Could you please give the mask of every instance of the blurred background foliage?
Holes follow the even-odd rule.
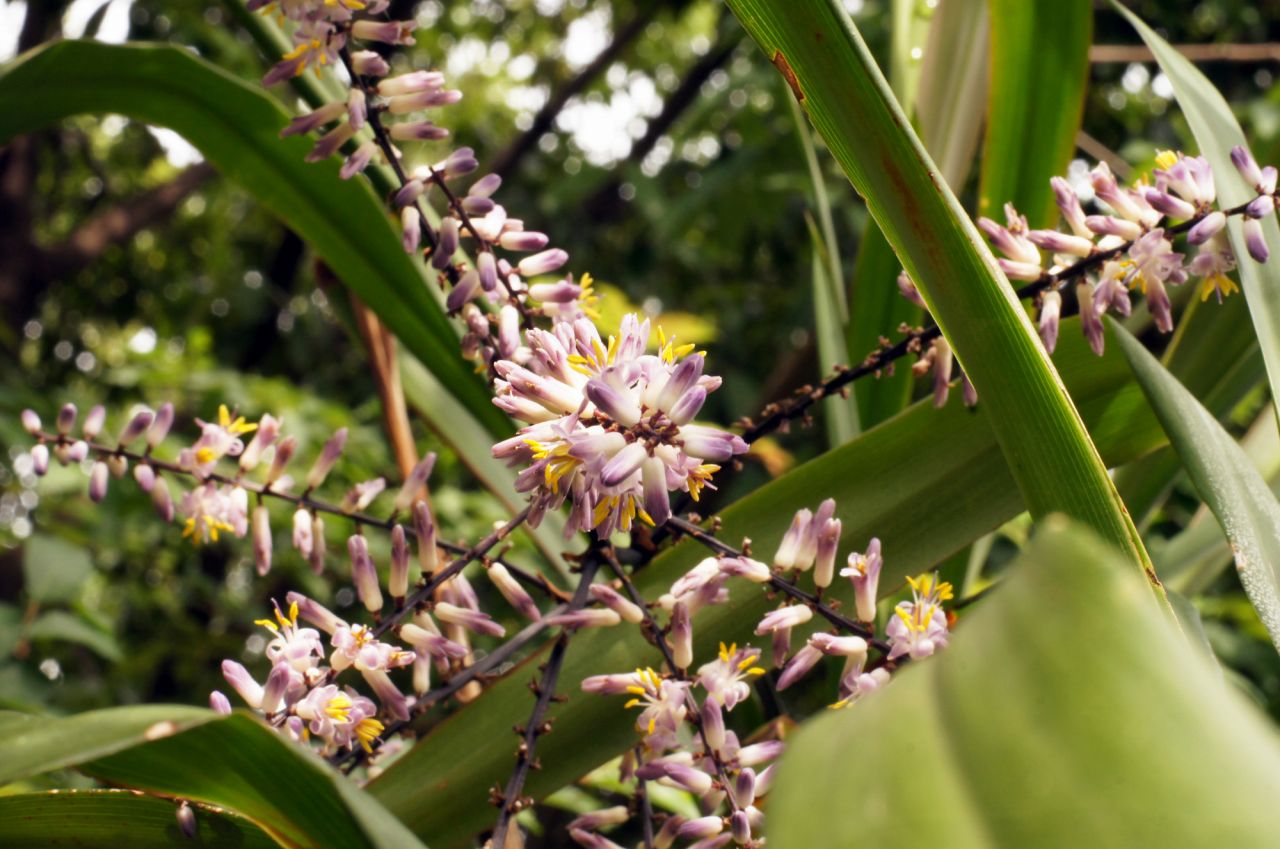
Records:
[[[82,469],[56,469],[37,485],[16,414],[29,405],[48,418],[62,401],[108,405],[110,434],[134,404],[173,400],[182,418],[211,415],[224,400],[253,418],[267,411],[282,415],[308,457],[336,426],[354,432],[341,471],[346,481],[399,476],[383,432],[380,404],[364,347],[341,320],[347,296],[317,271],[306,247],[174,134],[110,116],[73,120],[0,149],[0,447],[8,461],[0,466],[0,706],[67,711],[142,701],[202,702],[223,657],[255,658],[264,645],[252,625],[269,600],[298,585],[340,607],[353,603],[285,552],[266,582],[254,581],[246,543],[193,547],[153,517],[149,500],[130,484],[115,486],[100,506],[88,503]],[[601,280],[606,323],[630,308],[658,316],[666,329],[709,350],[714,370],[726,377],[709,416],[729,422],[819,375],[814,342],[808,172],[782,82],[720,3],[709,0],[586,2],[582,0],[395,0],[392,12],[424,23],[410,62],[441,67],[467,97],[447,115],[454,136],[505,177],[501,202],[572,253],[572,268]],[[60,37],[173,41],[248,80],[268,67],[229,6],[190,0],[9,0],[0,6],[0,58]],[[1129,2],[1172,43],[1228,46],[1201,65],[1235,107],[1261,161],[1280,159],[1279,17],[1246,0]],[[1167,80],[1136,48],[1133,30],[1101,5],[1095,20],[1096,53],[1075,178],[1101,155],[1119,172],[1189,138]],[[1212,644],[1245,690],[1280,717],[1280,662],[1230,569],[1197,597]],[[433,496],[449,538],[475,538],[504,513],[446,452],[434,477]],[[772,440],[719,497],[729,499],[827,446],[817,426]],[[824,156],[839,246],[850,269],[866,224],[865,209]],[[847,6],[886,67],[892,15],[888,0],[848,0]],[[1188,526],[1200,499],[1183,482],[1152,523],[1153,549]],[[1017,551],[1024,528],[1014,522],[994,541],[987,570],[993,573]],[[1241,435],[1266,400],[1256,396],[1234,420]],[[284,548],[288,513],[276,514],[278,548]],[[420,450],[440,447],[415,421]],[[931,4],[921,0],[912,14],[928,17]],[[972,206],[974,186],[955,187]]]

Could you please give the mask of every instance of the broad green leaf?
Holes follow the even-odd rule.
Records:
[[[83,548],[71,545],[64,540],[38,533],[26,542],[23,552],[24,589],[31,600],[44,604],[52,602],[68,602],[78,598],[84,583],[93,570],[88,554]]]
[[[970,411],[957,403],[938,410],[928,400],[761,488],[722,512],[721,538],[736,543],[749,536],[758,557],[770,558],[798,507],[815,507],[824,496],[836,498],[844,534],[839,552],[863,549],[871,535],[882,538],[886,561],[882,587],[886,593],[907,575],[923,571],[1025,510],[982,406]],[[526,721],[532,702],[527,686],[540,655],[509,674],[475,701],[431,730],[419,744],[368,786],[371,793],[437,849],[461,846],[492,823],[493,809],[487,802],[487,789],[510,774],[517,740],[510,728]],[[636,740],[632,716],[622,709],[622,700],[581,694],[577,683],[589,675],[659,664],[659,658],[634,628],[584,631],[571,641],[559,691],[570,696],[568,703],[553,707],[557,730],[538,741],[543,769],[530,775],[529,793],[542,797],[625,751]],[[1084,342],[1075,319],[1065,320],[1056,359],[1108,463],[1120,464],[1148,452],[1164,441],[1159,428],[1118,351],[1094,358]],[[699,657],[712,657],[718,640],[746,642],[767,603],[756,586],[732,585],[732,603],[702,610],[693,627]],[[707,554],[699,545],[684,542],[664,553],[637,575],[637,584],[647,598],[655,598]],[[838,582],[831,595],[849,600],[847,582]]]
[[[1248,321],[1248,308],[1243,298],[1234,296],[1221,305],[1194,300],[1183,316],[1162,360],[1168,370],[1219,419],[1225,417],[1256,386],[1266,381],[1266,371],[1256,337],[1239,331]],[[1115,478],[1117,487],[1139,528],[1144,528],[1155,516],[1160,505],[1168,495],[1181,468],[1176,453],[1170,448],[1164,448],[1117,471]]]
[[[944,0],[936,9],[928,34],[920,78],[916,117],[924,147],[930,152],[949,186],[963,186],[972,167],[987,96],[988,37],[985,0]],[[851,365],[860,362],[877,347],[879,338],[905,324],[915,326],[921,323],[922,311],[900,295],[895,281],[902,266],[874,221],[869,219],[864,229],[851,284],[851,310],[847,343]],[[874,426],[899,412],[910,403],[913,379],[909,369],[898,369],[875,380],[856,383],[854,393],[862,427]]]
[[[64,610],[52,610],[40,614],[30,625],[26,632],[27,637],[33,640],[45,640],[75,643],[90,649],[104,659],[110,661],[119,661],[122,656],[120,647],[114,636],[90,624],[79,616]]]
[[[1212,167],[1219,203],[1224,209],[1248,201],[1256,194],[1230,163],[1230,150],[1235,145],[1249,146],[1227,102],[1207,78],[1186,58],[1162,39],[1131,12],[1112,0],[1113,4],[1129,21],[1147,45],[1172,84],[1175,96],[1200,149]],[[1269,264],[1259,264],[1250,257],[1245,247],[1239,216],[1228,220],[1228,233],[1239,264],[1239,277],[1267,369],[1273,402],[1280,405],[1280,272],[1276,269],[1280,255],[1280,225],[1273,214],[1262,220],[1262,227],[1272,259]]]
[[[10,849],[55,849],[59,847],[76,847],[80,849],[170,849],[188,845],[205,849],[270,849],[279,845],[252,823],[239,817],[199,807],[195,808],[196,835],[193,841],[178,829],[175,802],[122,790],[81,790],[0,796],[0,845]]]
[[[979,198],[979,214],[1003,220],[1000,208],[1008,201],[1027,217],[1032,227],[1050,226],[1058,217],[1048,178],[1064,173],[1072,154],[1083,113],[1089,70],[1088,50],[1092,37],[1092,0],[1056,0],[1052,2],[1027,2],[1023,0],[989,0],[991,23],[991,81]]]
[[[1128,359],[1138,381],[1196,489],[1217,518],[1232,546],[1240,581],[1277,647],[1280,648],[1280,506],[1265,480],[1235,440],[1201,404],[1140,343],[1112,321],[1113,338]]]
[[[891,50],[889,60],[890,69],[889,76],[893,91],[908,112],[912,109],[919,88],[922,66],[922,53],[930,28],[932,8],[913,0],[890,0],[892,17],[891,26]]]
[[[341,181],[336,159],[310,165],[302,160],[311,147],[307,139],[277,137],[289,117],[268,94],[175,46],[62,41],[39,47],[0,70],[0,143],[72,115],[115,113],[176,131],[195,146],[226,178],[233,180],[294,229],[481,423],[496,435],[509,432],[509,422],[490,402],[487,389],[458,351],[457,336],[430,291],[423,269],[403,252],[384,205],[363,181]]]
[[[914,134],[840,0],[794,0],[785,4],[762,0],[730,0],[728,4],[786,79],[855,188],[867,198],[868,208],[906,268],[977,389],[1002,449],[1033,517],[1060,511],[1087,524],[1126,554],[1136,567],[1149,567],[1149,559],[1079,415],[1048,358],[1025,311],[984,242]]]
[[[220,806],[248,818],[285,847],[364,847],[382,849],[422,847],[420,843],[394,818],[355,785],[312,754],[242,713],[224,717],[206,709],[164,705],[97,710],[63,719],[0,713],[0,733],[5,741],[5,758],[0,763],[0,784],[70,765],[110,784]]]
[[[1220,526],[1207,506],[1202,505],[1176,535],[1166,540],[1151,552],[1159,574],[1166,586],[1188,595],[1194,595],[1204,591],[1232,562],[1233,556],[1230,542],[1224,535]],[[1274,492],[1280,494],[1280,434],[1275,416],[1269,408],[1256,418],[1249,430],[1240,440],[1241,447]]]
[[[790,738],[770,800],[768,842],[779,847],[855,846],[969,849],[1040,847],[1176,847],[1265,846],[1275,843],[1274,790],[1280,780],[1280,743],[1268,722],[1227,687],[1196,650],[1149,601],[1149,594],[1116,553],[1080,526],[1055,518],[1045,521],[1006,584],[970,615],[961,614],[950,648],[935,658],[905,668],[887,688],[848,710],[827,713]]]

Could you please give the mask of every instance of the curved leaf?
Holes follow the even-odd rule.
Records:
[[[277,138],[289,115],[264,92],[175,46],[64,41],[48,44],[24,55],[0,70],[0,143],[72,115],[116,113],[178,132],[218,168],[294,229],[476,418],[496,434],[507,434],[510,424],[490,402],[488,391],[459,353],[456,335],[430,291],[422,269],[404,253],[383,205],[362,180],[341,181],[336,160],[307,164],[303,160],[311,144],[304,138]]]
[[[1092,36],[1092,0],[1055,0],[1051,2],[1027,2],[1023,0],[988,0],[991,19],[991,82],[978,209],[980,214],[1001,219],[999,211],[1005,202],[1012,202],[1034,227],[1050,226],[1058,216],[1048,179],[1066,171],[1082,119],[1089,74],[1088,51]]]
[[[993,849],[997,847],[1177,847],[1261,846],[1274,844],[1274,789],[1280,781],[1280,747],[1273,729],[1222,682],[1203,657],[1149,603],[1148,593],[1111,550],[1082,528],[1056,519],[1044,522],[1007,584],[970,616],[962,616],[950,648],[939,656],[903,670],[887,688],[848,710],[830,713],[805,726],[789,742],[770,803],[768,843],[781,847],[852,846]]]
[[[822,497],[834,497],[844,526],[840,551],[861,550],[872,535],[882,538],[886,561],[881,586],[887,591],[909,574],[925,570],[1026,509],[981,406],[973,411],[956,404],[939,410],[922,401],[895,418],[761,488],[723,512],[721,538],[735,543],[749,536],[758,555],[769,557],[799,507],[814,507]],[[510,728],[526,721],[532,702],[526,687],[539,655],[490,687],[481,697],[431,730],[415,747],[370,784],[368,790],[415,831],[439,847],[460,847],[493,822],[487,789],[510,774],[517,740]],[[561,680],[569,701],[552,709],[557,729],[590,729],[589,733],[552,733],[538,741],[543,769],[531,774],[527,791],[542,797],[628,749],[636,741],[632,721],[619,700],[579,693],[577,683],[589,675],[657,664],[661,661],[635,628],[583,631],[571,641]],[[1099,359],[1091,354],[1074,319],[1065,322],[1056,359],[1107,461],[1118,465],[1161,445],[1162,434],[1118,351]],[[718,640],[746,642],[768,602],[756,586],[732,585],[732,602],[700,611],[694,629],[698,656],[711,656]],[[707,554],[700,545],[684,542],[661,555],[636,577],[646,598],[655,598]],[[849,601],[847,582],[837,582],[830,594]]]
[[[80,849],[166,849],[188,845],[205,849],[270,849],[279,845],[254,824],[238,817],[204,808],[195,808],[196,833],[194,839],[187,838],[178,827],[175,802],[121,790],[94,790],[90,791],[64,791],[0,796],[0,844],[8,849],[55,849],[59,847],[76,847]]]
[[[1231,544],[1241,582],[1276,646],[1280,650],[1280,505],[1266,481],[1236,441],[1200,403],[1137,340],[1112,321],[1113,338],[1128,359],[1136,377],[1199,494],[1213,512]]]
[[[1225,209],[1250,200],[1255,194],[1231,164],[1229,151],[1235,145],[1249,146],[1227,102],[1207,78],[1185,57],[1161,38],[1135,15],[1113,0],[1113,4],[1138,32],[1171,82],[1177,101],[1200,148],[1212,167],[1219,202]],[[1239,263],[1238,268],[1241,284],[1265,361],[1274,404],[1280,405],[1280,269],[1277,262],[1280,257],[1280,225],[1273,214],[1262,220],[1262,227],[1272,260],[1269,264],[1259,264],[1246,251],[1239,216],[1228,221],[1228,232]]]
[[[68,765],[115,785],[182,798],[232,810],[252,821],[284,846],[311,849],[325,847],[391,849],[422,847],[406,828],[353,783],[308,752],[243,713],[222,716],[205,709],[165,705],[104,709],[61,719],[7,713],[0,715],[0,733],[5,741],[5,758],[0,761],[0,784]]]
[[[911,128],[839,0],[728,0],[729,6],[783,74],[848,177],[867,200],[869,210],[911,276],[979,392],[998,441],[1033,517],[1061,511],[1087,524],[1129,556],[1135,566],[1149,568],[1149,559],[1099,456],[1014,291]]]

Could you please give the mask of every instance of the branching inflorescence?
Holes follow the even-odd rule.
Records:
[[[282,135],[321,134],[308,158],[315,161],[346,151],[341,177],[351,179],[380,159],[396,175],[395,207],[407,253],[424,255],[448,290],[445,306],[466,326],[460,348],[491,376],[495,404],[523,426],[492,453],[520,469],[516,489],[529,495],[528,506],[473,545],[443,541],[425,491],[435,456],[424,456],[399,488],[383,517],[371,512],[388,487],[382,478],[356,483],[336,504],[316,497],[341,457],[347,432],[336,431],[298,480],[291,475],[298,443],[270,413],[253,423],[223,407],[171,461],[156,456],[175,423],[172,405],[132,413],[115,442],[101,439],[107,411],[95,406],[74,435],[78,411],[66,404],[48,432],[34,411],[23,412],[35,472],[45,474],[51,460],[88,466],[90,498],[105,498],[111,479],[131,474],[165,520],[181,519],[184,536],[196,543],[249,535],[260,574],[275,560],[270,501],[290,504],[292,545],[318,574],[328,567],[325,516],[350,522],[345,554],[364,621],[348,621],[311,598],[292,592],[260,623],[269,633],[265,677],[227,659],[223,675],[242,701],[283,733],[349,771],[376,763],[412,733],[415,717],[476,685],[559,629],[533,687],[535,698],[509,780],[492,791],[499,810],[491,843],[503,847],[515,816],[529,804],[523,787],[550,719],[568,642],[583,628],[637,626],[662,657],[661,667],[599,675],[571,684],[593,694],[628,696],[640,737],[622,770],[637,781],[636,804],[587,813],[570,824],[572,837],[586,847],[616,847],[603,833],[639,813],[647,847],[760,845],[762,807],[783,743],[775,734],[745,745],[728,721],[765,675],[779,691],[793,686],[830,656],[843,664],[832,706],[847,707],[886,685],[898,665],[930,656],[949,642],[951,586],[930,573],[909,579],[910,593],[877,628],[882,553],[879,539],[839,559],[843,528],[832,499],[798,512],[767,565],[672,510],[671,492],[696,501],[723,464],[746,452],[750,443],[798,418],[824,397],[915,353],[914,372],[933,374],[935,404],[944,404],[953,380],[953,354],[937,328],[912,328],[856,365],[767,409],[739,435],[695,420],[721,379],[705,372],[705,354],[657,333],[656,351],[650,352],[651,323],[631,315],[607,339],[595,325],[590,277],[550,279],[569,259],[492,199],[501,182],[494,174],[461,184],[479,166],[472,150],[459,148],[428,167],[408,168],[398,143],[443,140],[448,130],[415,114],[459,101],[437,70],[391,74],[391,63],[365,44],[413,45],[411,22],[379,20],[387,0],[279,0],[249,4],[293,22],[295,47],[263,80],[270,86],[314,68],[341,68],[348,95],[291,122]],[[1244,216],[1245,246],[1257,262],[1268,258],[1257,220],[1275,210],[1276,173],[1237,147],[1232,161],[1258,195],[1245,205],[1218,210],[1212,172],[1204,158],[1162,152],[1151,183],[1121,188],[1104,164],[1090,174],[1098,210],[1088,215],[1066,180],[1052,182],[1067,231],[1035,230],[1010,206],[1005,224],[979,220],[1023,298],[1038,297],[1040,338],[1052,353],[1070,284],[1090,346],[1102,354],[1105,311],[1128,315],[1131,290],[1142,290],[1159,330],[1173,327],[1167,287],[1199,277],[1201,298],[1230,295],[1235,258],[1223,232],[1229,216]],[[568,505],[567,536],[590,533],[572,593],[491,553],[515,529]],[[639,520],[706,547],[711,553],[652,601],[642,595],[609,539]],[[754,628],[770,650],[722,643],[716,657],[696,665],[695,619],[702,608],[723,603],[745,581],[778,602]],[[703,817],[654,819],[645,783],[660,782],[698,796]],[[527,626],[508,638],[503,623],[483,610],[466,572],[474,563]],[[839,576],[852,583],[853,616],[824,597]],[[364,532],[389,532],[389,563],[376,565]],[[1171,240],[1183,234],[1198,254],[1187,264]],[[905,273],[898,281],[904,295],[925,305]],[[216,691],[209,700],[218,711],[231,711],[230,699]],[[482,658],[472,652],[475,640],[490,641]],[[978,397],[965,379],[966,403]]]

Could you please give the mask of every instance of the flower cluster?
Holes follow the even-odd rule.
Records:
[[[1219,301],[1239,288],[1227,275],[1237,266],[1225,229],[1229,215],[1242,214],[1244,245],[1255,261],[1266,262],[1269,253],[1260,222],[1276,208],[1277,170],[1273,167],[1260,168],[1247,150],[1237,146],[1230,154],[1234,165],[1257,195],[1251,201],[1231,209],[1219,209],[1213,171],[1205,157],[1161,151],[1149,183],[1146,178],[1131,186],[1121,186],[1105,163],[1099,163],[1088,175],[1097,210],[1088,215],[1069,182],[1057,176],[1051,182],[1067,232],[1056,229],[1033,230],[1012,205],[1005,205],[1005,225],[983,217],[978,224],[1001,255],[999,265],[1010,279],[1045,283],[1039,305],[1039,330],[1047,350],[1055,348],[1062,309],[1062,290],[1073,277],[1083,331],[1095,353],[1101,354],[1104,346],[1102,315],[1109,310],[1125,317],[1130,313],[1132,290],[1142,292],[1159,331],[1171,332],[1173,321],[1168,288],[1198,277],[1201,300],[1216,296]],[[1197,254],[1190,259],[1174,250],[1173,239],[1182,232]]]
[[[765,816],[756,802],[768,791],[783,743],[773,738],[743,746],[725,718],[751,696],[753,681],[767,674],[767,665],[780,669],[775,685],[780,691],[792,686],[814,669],[825,656],[839,658],[843,665],[835,708],[845,708],[887,684],[894,664],[927,657],[947,645],[950,625],[942,604],[953,597],[950,585],[929,574],[909,579],[912,598],[898,603],[885,627],[886,641],[874,640],[880,574],[883,564],[879,540],[872,539],[865,552],[850,552],[839,574],[852,582],[857,623],[851,623],[821,605],[820,597],[797,590],[798,576],[810,573],[819,592],[833,584],[842,528],[834,500],[826,500],[815,510],[799,510],[774,555],[772,567],[739,552],[706,558],[672,584],[656,605],[671,614],[661,643],[670,668],[665,674],[646,668],[629,673],[597,675],[583,681],[584,692],[630,696],[624,707],[639,709],[635,724],[644,745],[623,767],[640,780],[652,780],[696,794],[708,815],[691,820],[668,817],[655,844],[668,845],[681,838],[700,849],[723,846],[731,841],[754,847]],[[692,619],[702,607],[729,601],[728,581],[738,577],[776,590],[790,588],[802,602],[777,606],[761,619],[754,633],[772,638],[771,664],[763,662],[761,649],[721,644],[717,657],[689,673],[694,657]],[[611,849],[617,845],[597,832],[628,820],[625,807],[586,814],[571,824],[571,834],[581,846]],[[812,620],[816,610],[835,619],[833,630],[816,632],[792,655],[792,631]],[[869,662],[873,647],[884,655],[878,663]]]
[[[525,467],[517,478],[517,490],[532,493],[534,522],[569,499],[571,508],[567,531],[595,530],[602,536],[630,528],[637,517],[658,525],[670,518],[669,491],[681,489],[696,499],[722,463],[748,449],[742,438],[716,428],[692,423],[708,395],[720,385],[720,378],[703,374],[704,356],[661,336],[657,354],[646,353],[651,324],[630,314],[624,318],[618,335],[604,342],[595,326],[587,319],[557,322],[551,330],[530,329],[523,363],[507,358],[496,363],[496,405],[526,424],[517,435],[494,446],[494,456]]]
[[[473,149],[464,147],[444,153],[434,164],[405,169],[399,142],[446,140],[450,131],[421,114],[460,102],[463,93],[447,88],[443,72],[415,70],[393,76],[391,65],[379,52],[360,48],[360,41],[412,46],[414,22],[373,19],[387,9],[387,0],[281,0],[277,3],[254,0],[250,8],[276,9],[295,24],[295,48],[264,77],[268,87],[302,73],[307,67],[345,66],[348,95],[296,118],[280,132],[282,136],[321,133],[307,160],[320,162],[345,148],[348,152],[339,176],[348,180],[379,160],[392,168],[400,183],[393,200],[400,220],[404,250],[416,254],[424,243],[431,264],[451,287],[445,303],[450,313],[461,313],[468,330],[463,340],[463,353],[488,365],[496,358],[511,358],[521,344],[519,330],[535,314],[562,321],[593,313],[594,296],[590,276],[546,279],[567,263],[568,253],[550,246],[547,234],[531,230],[493,199],[502,179],[494,173],[471,179],[479,164]],[[423,206],[438,194],[442,205],[438,225],[431,225]],[[457,258],[460,245],[469,239],[476,258],[473,267]],[[478,298],[488,309],[472,303]]]

